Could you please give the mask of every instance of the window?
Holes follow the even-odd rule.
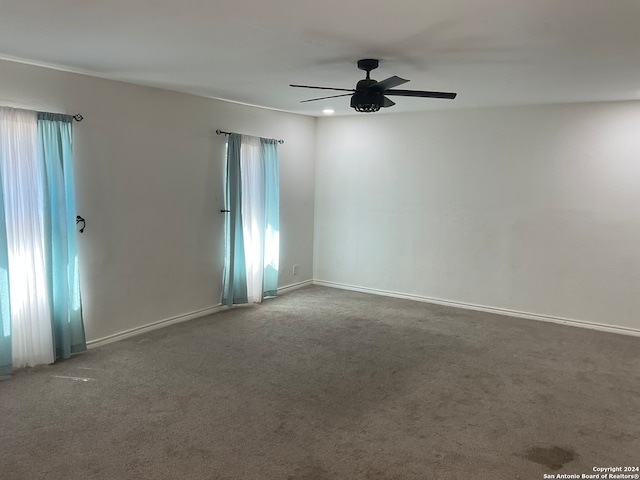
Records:
[[[0,296],[2,320],[0,324],[0,375],[8,375],[15,368],[53,362],[56,358],[67,357],[86,348],[80,301],[75,225],[75,206],[72,163],[72,116],[44,113],[0,107]]]
[[[223,285],[223,303],[228,305],[244,303],[260,303],[265,296],[272,296],[277,294],[279,253],[279,174],[277,152],[277,142],[274,140],[230,133],[227,146],[227,168],[226,191],[227,206],[225,271]]]

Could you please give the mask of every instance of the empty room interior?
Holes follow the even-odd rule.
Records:
[[[0,1],[0,257],[0,325],[0,479],[278,479],[301,480],[640,478],[640,3],[631,0],[348,1],[153,0],[94,2],[36,0],[28,2]],[[50,357],[22,357],[22,332],[36,330],[30,302],[39,302]],[[33,215],[21,206],[33,181]],[[59,321],[61,294],[69,306]]]

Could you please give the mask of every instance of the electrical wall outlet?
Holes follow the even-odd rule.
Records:
[[[292,271],[293,275],[297,275],[298,273],[298,266],[299,265],[295,264],[294,263]]]

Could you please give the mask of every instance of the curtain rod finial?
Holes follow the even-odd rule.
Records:
[[[81,122],[82,121],[84,117],[80,114],[75,114],[74,116],[73,114],[73,119],[79,122]]]

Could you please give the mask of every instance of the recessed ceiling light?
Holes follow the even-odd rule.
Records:
[[[329,108],[326,109],[324,109],[323,112],[325,115],[332,115],[334,112],[334,110]]]

